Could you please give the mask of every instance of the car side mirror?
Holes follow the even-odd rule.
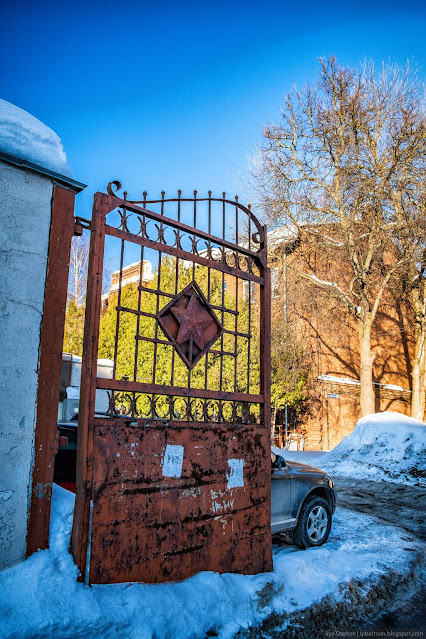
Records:
[[[286,462],[284,458],[281,456],[280,455],[276,455],[274,460],[272,462],[272,469],[281,469],[285,467],[286,466]]]

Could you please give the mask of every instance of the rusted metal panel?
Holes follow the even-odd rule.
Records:
[[[93,211],[80,404],[76,508],[72,537],[72,550],[82,576],[89,584],[134,581],[157,582],[182,579],[201,570],[255,573],[272,569],[270,522],[270,287],[266,259],[265,228],[260,225],[249,209],[224,197],[186,199],[182,197],[149,201],[132,202],[118,198],[109,184],[108,195],[96,193]],[[114,236],[121,244],[114,311],[116,315],[113,379],[96,378],[101,298],[102,268],[105,235]],[[125,243],[140,246],[140,270],[136,304],[131,308],[123,304]],[[123,363],[119,357],[122,320],[131,317],[135,329],[133,351],[133,375],[121,380]],[[142,281],[144,250],[156,251],[158,262],[154,282],[148,285]],[[170,379],[158,381],[159,349],[165,346],[171,349]],[[107,417],[95,416],[95,390],[107,389],[111,399]],[[175,274],[172,290],[162,287],[163,254],[174,261],[167,266]],[[176,355],[187,367],[187,385],[175,384]],[[207,203],[207,231],[196,228],[199,202]],[[152,377],[139,379],[140,354],[152,363]],[[192,204],[193,227],[181,222],[182,203]],[[155,326],[149,335],[143,332],[141,318],[148,318]],[[155,295],[155,310],[146,308],[144,295]],[[111,211],[118,220],[116,227],[105,221]],[[164,213],[167,205],[175,206],[175,218]],[[187,277],[190,268],[192,273],[189,284],[181,285],[182,274]],[[227,276],[233,275],[229,293],[225,294]],[[260,288],[255,306],[251,286]],[[148,204],[160,207],[160,213],[147,208]],[[238,216],[244,214],[244,231]]]
[[[35,436],[35,453],[32,482],[31,500],[27,541],[27,555],[48,547],[52,487],[56,446],[58,402],[61,378],[62,351],[68,282],[68,269],[72,237],[74,233],[74,208],[75,192],[56,185],[53,192],[52,211],[42,324],[41,328],[39,373],[37,397],[37,414]]]
[[[208,570],[250,573],[272,569],[272,560],[266,561],[270,540],[270,521],[268,509],[270,469],[264,462],[270,448],[269,438],[264,428],[257,425],[236,426],[222,425],[207,429],[205,423],[183,428],[180,423],[150,424],[142,420],[133,425],[123,425],[123,419],[115,419],[108,425],[102,420],[95,420],[94,441],[92,548],[90,566],[90,583],[108,583],[114,575],[114,581],[133,581],[156,582],[181,579],[200,570]],[[167,477],[166,456],[170,446],[182,447],[182,467],[171,471],[180,477]],[[241,460],[241,473],[233,479],[231,465],[234,460]]]

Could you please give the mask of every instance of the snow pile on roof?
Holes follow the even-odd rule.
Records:
[[[298,238],[299,232],[297,227],[293,224],[289,224],[280,226],[274,229],[268,230],[267,234],[268,244],[269,248],[275,248],[280,245],[284,243],[285,244],[293,242]]]
[[[26,111],[0,98],[0,151],[43,168],[67,177],[72,177],[61,141],[54,131]]]
[[[426,485],[426,424],[399,413],[389,411],[365,416],[358,421],[352,433],[343,439],[341,443],[329,453],[321,457],[318,465],[329,472],[355,477],[362,477],[368,479],[386,480],[409,485]]]
[[[365,586],[378,582],[384,573],[391,571],[401,579],[408,575],[417,555],[415,542],[408,541],[405,532],[389,526],[382,526],[369,516],[336,511],[330,541],[322,547],[299,552],[294,546],[280,545],[274,548],[275,572],[251,576],[203,572],[182,582],[156,585],[129,583],[88,587],[77,581],[78,570],[68,552],[74,502],[74,495],[55,485],[53,491],[50,548],[36,553],[19,565],[0,573],[0,634],[3,639],[45,637],[108,639],[153,639],[200,639],[209,633],[224,639],[230,639],[240,630],[258,626],[273,613],[284,616],[303,610],[328,596],[340,601],[360,581]]]

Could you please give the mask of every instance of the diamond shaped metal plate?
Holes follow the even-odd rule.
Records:
[[[198,361],[206,354],[215,341],[219,338],[223,331],[222,326],[208,301],[195,281],[192,281],[165,306],[159,313],[159,323],[166,336],[173,344],[177,352],[188,368],[193,368]]]

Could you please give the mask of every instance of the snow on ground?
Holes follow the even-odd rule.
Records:
[[[344,438],[333,450],[320,456],[308,452],[302,453],[274,450],[285,458],[316,466],[333,474],[375,480],[384,480],[409,485],[417,485],[426,486],[426,424],[400,413],[388,411],[363,417],[357,423],[352,433]]]
[[[257,626],[273,613],[289,614],[302,610],[329,595],[340,601],[344,598],[347,586],[357,579],[369,585],[375,583],[391,569],[403,577],[408,575],[415,547],[398,528],[380,526],[373,518],[344,510],[336,512],[330,539],[323,547],[300,551],[293,546],[283,545],[274,547],[274,572],[253,576],[204,572],[179,583],[152,585],[131,583],[88,587],[76,581],[78,571],[68,551],[74,501],[74,495],[54,484],[52,511],[50,548],[36,553],[21,564],[0,573],[0,636],[4,639],[27,639],[34,638],[75,639],[79,637],[95,639],[203,639],[208,631],[215,631],[221,639],[233,637],[239,630]]]
[[[72,177],[60,139],[55,132],[29,113],[22,109],[0,98],[0,151],[68,177]]]

